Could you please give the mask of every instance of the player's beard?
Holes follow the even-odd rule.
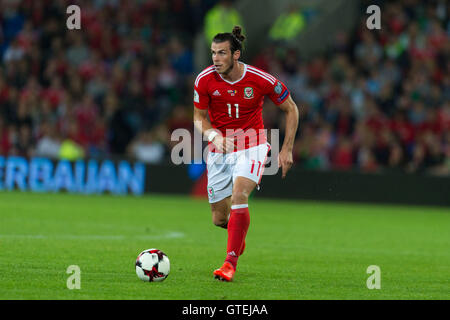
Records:
[[[230,73],[234,66],[234,61],[232,57],[231,56],[230,63],[230,67],[223,72],[221,73],[224,75],[228,75]]]

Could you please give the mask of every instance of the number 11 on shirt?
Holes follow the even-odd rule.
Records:
[[[250,160],[252,161],[252,165],[250,174],[253,174],[255,166],[255,162],[257,161],[254,160]],[[262,163],[261,161],[258,161],[258,167],[256,175],[258,176],[259,175],[259,171],[261,167]]]
[[[232,106],[229,102],[228,104],[227,102],[228,110],[229,117],[232,117],[231,108],[232,110]],[[239,106],[238,104],[234,104],[234,105],[236,109],[236,118],[239,118]]]

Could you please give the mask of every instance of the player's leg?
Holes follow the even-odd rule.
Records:
[[[217,226],[222,228],[227,229],[228,221],[230,213],[231,205],[231,196],[228,197],[220,201],[213,203],[209,204],[211,205],[212,218],[213,224]]]
[[[270,147],[270,144],[261,144],[255,147],[241,151],[239,153],[236,166],[233,173],[234,177],[233,180],[234,182],[232,196],[232,202],[230,218],[232,213],[244,213],[239,216],[243,222],[242,227],[245,232],[243,236],[242,244],[240,250],[239,256],[242,255],[245,248],[245,239],[246,233],[250,219],[249,215],[248,200],[256,186],[260,183],[264,171],[264,167]]]
[[[248,204],[248,198],[261,179],[263,168],[270,145],[261,145],[239,153],[236,165],[233,171],[233,187],[231,201],[232,201],[230,217],[228,223],[228,230],[227,253],[226,259],[224,265],[219,269],[214,272],[215,276],[221,280],[232,281],[235,272],[238,258],[244,247],[245,239],[250,223],[250,218]]]
[[[236,206],[248,205],[248,200],[251,194],[255,188],[257,184],[256,182],[246,177],[241,176],[237,176],[234,181],[233,189],[231,199],[231,207]]]
[[[208,186],[207,188],[208,196],[211,207],[213,223],[226,229],[231,203],[231,199],[233,184],[232,180],[233,176],[233,164],[227,163],[226,158],[229,158],[233,155],[223,155],[209,152],[207,162]],[[217,277],[216,270],[213,274]]]
[[[234,164],[227,163],[225,158],[229,158],[233,156],[232,154],[223,156],[212,153],[208,154],[207,170],[208,168],[208,196],[211,207],[213,223],[226,229],[231,205],[231,199],[233,184],[232,180],[233,176],[233,168]],[[228,277],[222,273],[228,270],[219,269],[214,271],[214,276],[219,279],[227,279],[227,281],[231,281],[232,275]],[[220,271],[220,275],[216,273]]]
[[[250,222],[250,217],[248,207],[248,197],[256,186],[257,183],[247,178],[238,176],[235,179],[231,201],[230,217],[228,221],[228,226],[227,255],[224,263],[222,267],[214,271],[215,278],[226,281],[232,281],[236,268],[238,257],[241,255],[244,248],[245,239]]]
[[[245,246],[245,240],[250,222],[250,217],[248,205],[248,198],[256,186],[256,182],[245,177],[237,176],[234,182],[233,191],[231,199],[232,203],[230,213],[230,217],[228,223],[228,231],[227,254],[226,261],[230,262],[235,269],[238,258],[242,253]]]
[[[216,203],[211,203],[212,220],[213,224],[224,229],[228,229],[228,223],[231,212],[231,196],[228,197]],[[244,252],[245,248],[245,240],[239,252],[239,257]]]

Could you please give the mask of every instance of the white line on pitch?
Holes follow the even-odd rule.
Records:
[[[182,238],[185,236],[184,233],[178,232],[169,232],[164,234],[158,235],[136,235],[132,236],[120,235],[72,235],[68,234],[64,235],[44,235],[34,234],[36,235],[28,234],[30,235],[22,234],[11,234],[7,235],[3,234],[0,234],[0,238],[21,239],[51,239],[74,240],[115,240],[136,239],[140,240],[155,239],[167,239]]]

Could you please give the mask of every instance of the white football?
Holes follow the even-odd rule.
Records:
[[[153,248],[142,251],[138,256],[136,260],[135,266],[137,275],[142,281],[151,282],[157,282],[165,280],[169,274],[170,270],[170,262],[168,256],[163,252],[157,249]]]

